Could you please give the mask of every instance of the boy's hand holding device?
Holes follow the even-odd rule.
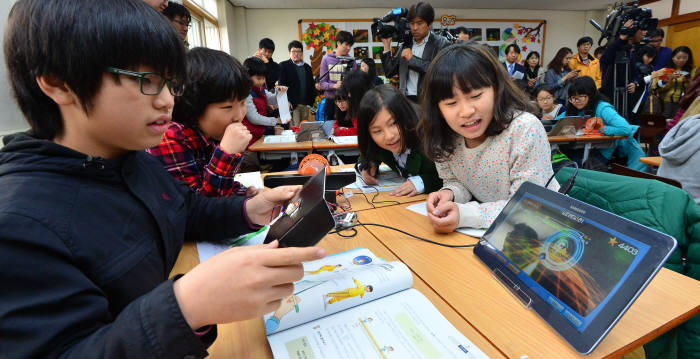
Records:
[[[257,195],[246,202],[245,207],[248,218],[252,223],[259,225],[267,225],[270,221],[270,214],[275,207],[288,201],[295,197],[303,186],[280,186],[272,189],[263,190]]]
[[[252,136],[248,129],[240,122],[232,123],[227,126],[220,142],[220,148],[227,153],[231,154],[244,152]]]
[[[177,302],[186,321],[193,330],[210,324],[225,323],[255,318],[279,309],[282,299],[289,297],[293,292],[293,282],[300,280],[304,274],[301,262],[319,259],[325,257],[325,250],[318,247],[300,247],[278,248],[278,242],[274,241],[268,244],[232,248],[216,255],[198,265],[185,275],[174,282],[173,288]]]

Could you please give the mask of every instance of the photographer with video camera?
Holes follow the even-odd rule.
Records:
[[[434,9],[429,3],[419,2],[408,9],[406,16],[410,30],[410,37],[405,36],[404,25],[406,21],[401,21],[404,11],[394,11],[392,20],[389,14],[379,21],[387,22],[393,20],[397,24],[396,31],[399,36],[399,45],[395,55],[391,54],[391,34],[380,30],[379,35],[384,46],[384,51],[381,56],[382,64],[387,78],[391,78],[398,73],[399,77],[399,90],[416,104],[422,87],[423,78],[432,60],[442,48],[451,45],[449,41],[442,36],[431,33],[430,28],[434,19]]]
[[[603,79],[601,93],[610,99],[620,114],[633,124],[637,124],[638,120],[632,112],[632,108],[643,92],[643,85],[637,80],[644,75],[639,73],[640,66],[636,63],[636,53],[643,44],[647,31],[655,29],[659,19],[651,18],[651,10],[639,8],[636,3],[629,6],[621,6],[610,14],[607,19],[605,30],[594,24],[603,33],[599,42],[604,38],[608,39],[607,47],[600,60]],[[609,42],[612,37],[616,39],[611,43]]]

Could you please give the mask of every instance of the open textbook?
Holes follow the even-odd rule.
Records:
[[[270,345],[275,358],[384,358],[488,358],[485,354],[448,322],[424,295],[411,287],[413,281],[411,271],[402,262],[388,262],[377,257],[369,249],[357,248],[315,261],[303,263],[305,274],[301,280],[295,283],[293,295],[283,300],[278,310],[263,317]]]

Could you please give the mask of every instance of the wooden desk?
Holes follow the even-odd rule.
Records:
[[[264,324],[260,317],[250,320],[222,325],[218,326],[218,337],[214,344],[209,348],[210,358],[272,358],[272,354],[266,338]],[[434,291],[414,272],[414,279],[413,288],[417,289],[429,299],[437,308],[455,327],[484,352],[492,358],[505,358],[505,356],[500,352]],[[357,228],[358,235],[352,238],[343,238],[336,235],[329,235],[318,244],[327,250],[328,254],[336,253],[358,247],[364,247],[369,249],[378,256],[391,261],[398,260],[395,255],[384,246],[364,228]],[[171,274],[184,273],[190,270],[199,263],[199,259],[196,247],[193,243],[185,243]]]
[[[316,150],[343,149],[358,149],[358,144],[340,144],[336,143],[329,139],[323,139],[319,140],[313,140],[313,148]]]
[[[548,140],[550,143],[573,142],[589,142],[604,141],[608,141],[628,138],[625,136],[611,136],[601,135],[599,136],[548,136]]]
[[[399,197],[391,196],[389,192],[369,193],[363,195],[362,191],[346,189],[345,192],[351,192],[353,195],[346,200],[344,196],[338,196],[337,203],[341,205],[345,204],[349,201],[351,207],[351,211],[362,211],[375,208],[379,208],[402,204],[424,201],[428,198],[426,194],[422,194],[411,197],[403,196]],[[343,169],[354,168],[355,164],[347,164],[343,165],[330,167],[332,172],[338,172]],[[296,174],[296,171],[281,171],[283,172],[266,173],[261,175],[263,179],[267,175],[290,174]]]
[[[304,152],[309,152],[313,149],[313,145],[312,141],[297,142],[281,143],[263,143],[265,137],[263,136],[251,145],[247,150],[259,152],[263,151],[282,152],[293,152],[297,151]]]
[[[659,167],[662,161],[662,157],[660,156],[655,156],[651,157],[643,157],[639,158],[639,162],[643,163],[657,167]]]
[[[589,156],[591,148],[606,148],[614,146],[614,141],[618,139],[624,139],[628,137],[624,136],[609,136],[601,135],[599,136],[548,136],[548,140],[550,143],[552,150],[556,149],[560,145],[568,144],[574,148],[579,148],[583,147],[584,151],[581,163],[585,163]]]
[[[380,241],[405,263],[463,317],[509,358],[518,358],[522,355],[527,355],[531,358],[617,358],[651,340],[700,312],[700,282],[664,268],[658,274],[592,354],[585,357],[578,354],[532,310],[527,310],[514,298],[502,286],[474,254],[472,248],[457,249],[438,246],[413,239],[398,232],[378,227],[367,227]],[[435,234],[426,217],[407,210],[401,205],[358,213],[359,222],[390,225],[419,236],[452,244],[463,244],[474,243],[476,239],[457,233]]]

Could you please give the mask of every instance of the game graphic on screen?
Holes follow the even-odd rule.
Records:
[[[641,260],[647,251],[648,246],[618,233],[582,217],[579,213],[550,204],[525,195],[502,224],[495,229],[487,238],[490,243],[502,252],[509,261],[507,267],[522,280],[533,288],[538,295],[569,319],[579,329],[589,321],[583,318],[592,313],[615,290],[622,278],[627,276]],[[560,303],[564,304],[579,315],[573,315],[563,308]],[[533,280],[537,285],[531,285]]]

